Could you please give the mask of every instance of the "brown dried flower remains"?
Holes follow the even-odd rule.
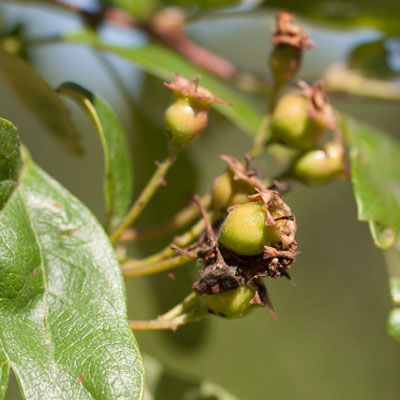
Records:
[[[195,77],[192,82],[190,81],[179,74],[175,72],[175,81],[168,83],[164,82],[165,86],[174,91],[174,94],[177,96],[189,98],[191,100],[196,102],[199,106],[209,109],[214,103],[221,104],[225,104],[229,105],[230,103],[223,100],[215,96],[207,89],[199,85],[199,77]]]
[[[337,131],[337,123],[334,111],[332,107],[326,94],[324,86],[322,82],[320,81],[315,82],[312,86],[303,81],[299,81],[298,84],[303,90],[304,94],[306,95],[309,100],[309,105],[308,110],[310,117],[316,120],[320,121],[320,123],[333,131]]]
[[[267,188],[255,171],[249,168],[249,159],[244,165],[234,158],[229,156],[221,156],[228,164],[230,169],[234,172],[234,179],[242,179],[254,185],[256,193],[250,196],[250,200],[264,203],[268,215],[266,224],[275,225],[277,233],[281,238],[281,243],[275,247],[265,245],[262,254],[254,256],[243,256],[218,246],[218,236],[220,221],[212,226],[205,210],[196,196],[195,200],[206,223],[207,229],[197,243],[185,249],[181,249],[175,246],[172,248],[178,253],[204,261],[205,270],[199,271],[200,279],[192,285],[192,289],[202,294],[215,294],[236,288],[243,285],[252,285],[257,290],[251,303],[267,306],[275,317],[275,314],[262,278],[266,277],[277,278],[284,276],[290,278],[288,271],[295,260],[297,253],[297,244],[295,237],[297,228],[295,218],[288,205],[283,201],[279,192]],[[196,249],[196,253],[190,253]]]
[[[296,26],[291,23],[294,18],[294,14],[283,11],[277,15],[277,21],[276,28],[273,29],[273,44],[277,46],[280,45],[286,45],[298,48],[302,50],[307,50],[314,46],[313,42],[309,39],[309,35],[305,33],[301,27]]]

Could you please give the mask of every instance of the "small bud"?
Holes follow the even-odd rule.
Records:
[[[256,292],[256,288],[246,285],[217,294],[211,295],[206,295],[206,303],[210,312],[219,316],[229,319],[235,319],[242,318],[255,308],[260,306],[249,302],[254,298]]]
[[[228,170],[227,172],[217,177],[214,181],[212,192],[212,201],[211,206],[213,210],[217,211],[221,211],[225,210],[229,207],[233,189],[233,180],[232,175]]]
[[[332,142],[327,144],[321,149],[312,150],[308,151],[295,160],[291,168],[291,174],[298,179],[310,185],[319,185],[327,183],[332,180],[338,178],[344,178],[347,176],[346,169],[346,164],[344,154],[344,150],[342,144],[337,142]]]
[[[280,87],[293,79],[301,64],[302,56],[302,52],[312,47],[313,43],[309,40],[309,36],[303,32],[302,28],[292,25],[291,22],[295,16],[287,12],[280,12],[277,17],[277,26],[273,31],[273,43],[275,46],[271,54],[269,62],[276,86]]]
[[[303,82],[299,82],[303,89],[303,93],[291,93],[283,97],[278,103],[273,113],[271,124],[271,137],[273,141],[287,145],[289,147],[299,149],[309,149],[316,146],[321,136],[324,129],[328,128],[332,130],[336,130],[336,122],[334,113],[325,94],[322,84],[318,82],[312,87]]]
[[[225,155],[221,155],[221,159],[228,163],[228,167],[226,173],[217,177],[214,182],[212,193],[212,202],[211,206],[214,211],[221,212],[225,212],[230,206],[247,203],[250,201],[249,196],[256,193],[256,188],[262,189],[266,188],[263,182],[259,177],[256,170],[250,169],[250,160],[246,159],[245,165],[241,163],[233,157]]]
[[[226,173],[219,176],[215,179],[212,191],[212,202],[211,207],[216,211],[226,211],[227,208],[233,205],[248,203],[250,200],[248,196],[255,193],[255,187],[246,181],[242,180],[235,180],[233,172],[229,169]]]
[[[168,128],[168,132],[171,139],[172,147],[179,149],[196,139],[207,126],[208,118],[208,113],[213,103],[224,104],[229,104],[214,96],[209,90],[198,85],[198,78],[193,83],[178,74],[175,74],[176,78],[174,82],[164,84],[174,91],[173,103],[169,107],[166,112],[166,120]]]

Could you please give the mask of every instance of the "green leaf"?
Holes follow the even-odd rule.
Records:
[[[365,0],[310,0],[306,1],[290,0],[264,0],[265,7],[277,9],[283,9],[294,12],[295,14],[302,15],[317,21],[329,22],[339,27],[348,26],[358,26],[362,27],[369,26],[390,34],[396,35],[400,33],[400,26],[398,23],[400,16],[400,3],[396,0],[375,1]]]
[[[374,78],[389,79],[396,76],[396,71],[394,71],[390,63],[391,52],[388,47],[386,40],[381,39],[377,40],[364,42],[356,46],[349,55],[347,62],[350,69],[354,69],[361,72],[363,75]]]
[[[79,142],[80,138],[69,117],[68,111],[61,100],[47,83],[36,73],[32,67],[20,58],[7,53],[0,49],[0,73],[2,78],[18,97],[21,101],[40,122],[46,130],[70,150],[78,154],[82,154],[82,149]]]
[[[132,167],[128,143],[121,125],[111,108],[101,99],[88,90],[75,83],[69,82],[65,82],[58,87],[58,92],[75,100],[88,114],[93,121],[99,134],[104,152],[105,174],[104,186],[106,201],[107,225],[110,229],[114,228],[125,214],[129,207],[131,201],[132,191]]]
[[[9,376],[9,364],[7,359],[3,351],[0,348],[0,400],[3,400],[7,389]]]
[[[136,342],[127,322],[124,288],[119,269],[113,250],[101,227],[89,211],[71,194],[33,163],[25,151],[23,157],[24,162],[17,187],[0,213],[0,345],[17,377],[26,399],[127,399],[138,400],[143,398],[143,374],[142,361]]]
[[[239,400],[234,396],[220,386],[208,380],[199,378],[177,371],[164,367],[157,359],[145,354],[146,380],[146,394],[148,399],[155,400],[173,399],[178,400]]]
[[[119,8],[125,11],[134,16],[136,20],[146,22],[156,13],[159,8],[159,0],[112,0],[113,7]]]
[[[237,5],[238,4],[240,3],[240,0],[165,0],[164,3],[169,4],[171,4],[184,7],[197,6],[203,8],[217,8]]]
[[[71,34],[64,37],[65,41],[82,43],[90,45],[100,50],[110,52],[126,59],[140,66],[149,73],[154,75],[164,80],[169,81],[174,78],[174,72],[178,72],[189,80],[198,75],[201,77],[200,84],[208,89],[216,96],[233,104],[233,106],[219,105],[215,105],[215,108],[222,114],[250,135],[255,135],[261,121],[261,115],[257,112],[252,104],[245,97],[229,87],[227,84],[205,71],[195,66],[177,53],[162,45],[151,43],[141,47],[131,48],[114,46],[101,42],[93,33],[87,32],[76,34]]]
[[[14,126],[10,122],[0,119],[0,210],[1,210],[16,187],[21,166],[20,150],[19,139]]]
[[[371,233],[377,246],[381,248],[387,248],[394,243],[400,232],[400,144],[382,131],[365,124],[346,118],[343,122],[343,130],[350,149],[351,175],[355,197],[357,204],[359,220],[369,222]]]

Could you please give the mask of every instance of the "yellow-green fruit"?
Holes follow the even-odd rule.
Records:
[[[219,241],[225,248],[241,255],[249,256],[261,254],[265,245],[270,246],[281,242],[280,238],[274,225],[265,225],[267,218],[267,214],[263,202],[251,202],[238,206],[232,210],[225,219],[221,227]]]
[[[273,140],[285,144],[290,147],[298,149],[308,149],[314,147],[321,135],[324,128],[323,124],[315,119],[310,117],[308,109],[309,105],[309,100],[304,96],[300,94],[290,94],[283,97],[278,103],[274,111],[271,123],[271,134]]]
[[[212,209],[216,211],[221,211],[225,212],[227,208],[233,205],[246,203],[250,201],[248,196],[255,193],[255,189],[253,185],[243,180],[234,180],[233,175],[231,171],[227,171],[226,173],[219,176],[215,179],[212,191]]]
[[[341,146],[335,143],[331,143],[326,145],[323,149],[312,150],[305,153],[296,160],[292,168],[292,174],[305,183],[314,185],[324,184],[344,174],[345,168],[343,153]]]
[[[178,96],[167,110],[165,115],[168,129],[172,142],[172,146],[180,148],[195,140],[205,128],[207,126],[208,118],[208,113],[209,107],[202,106],[201,103],[187,97]]]
[[[214,180],[214,184],[212,190],[212,206],[213,210],[218,211],[226,210],[229,205],[232,194],[232,188],[233,184],[232,179],[229,173],[226,173],[219,176]]]
[[[253,309],[258,306],[250,303],[255,294],[255,290],[253,287],[245,286],[241,286],[241,287],[223,292],[218,294],[206,296],[206,303],[210,311],[215,314],[230,319],[235,319],[243,317],[249,313]]]

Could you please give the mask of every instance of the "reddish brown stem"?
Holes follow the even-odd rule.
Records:
[[[175,251],[175,252],[179,254],[193,259],[197,259],[199,257],[195,254],[191,253],[192,252],[185,250],[187,249],[182,249],[175,245],[171,245],[170,248]]]
[[[226,80],[231,80],[237,73],[235,66],[227,60],[196,44],[181,33],[169,32],[156,32],[158,31],[151,26],[151,31],[164,42],[184,56],[195,64],[205,69]]]

